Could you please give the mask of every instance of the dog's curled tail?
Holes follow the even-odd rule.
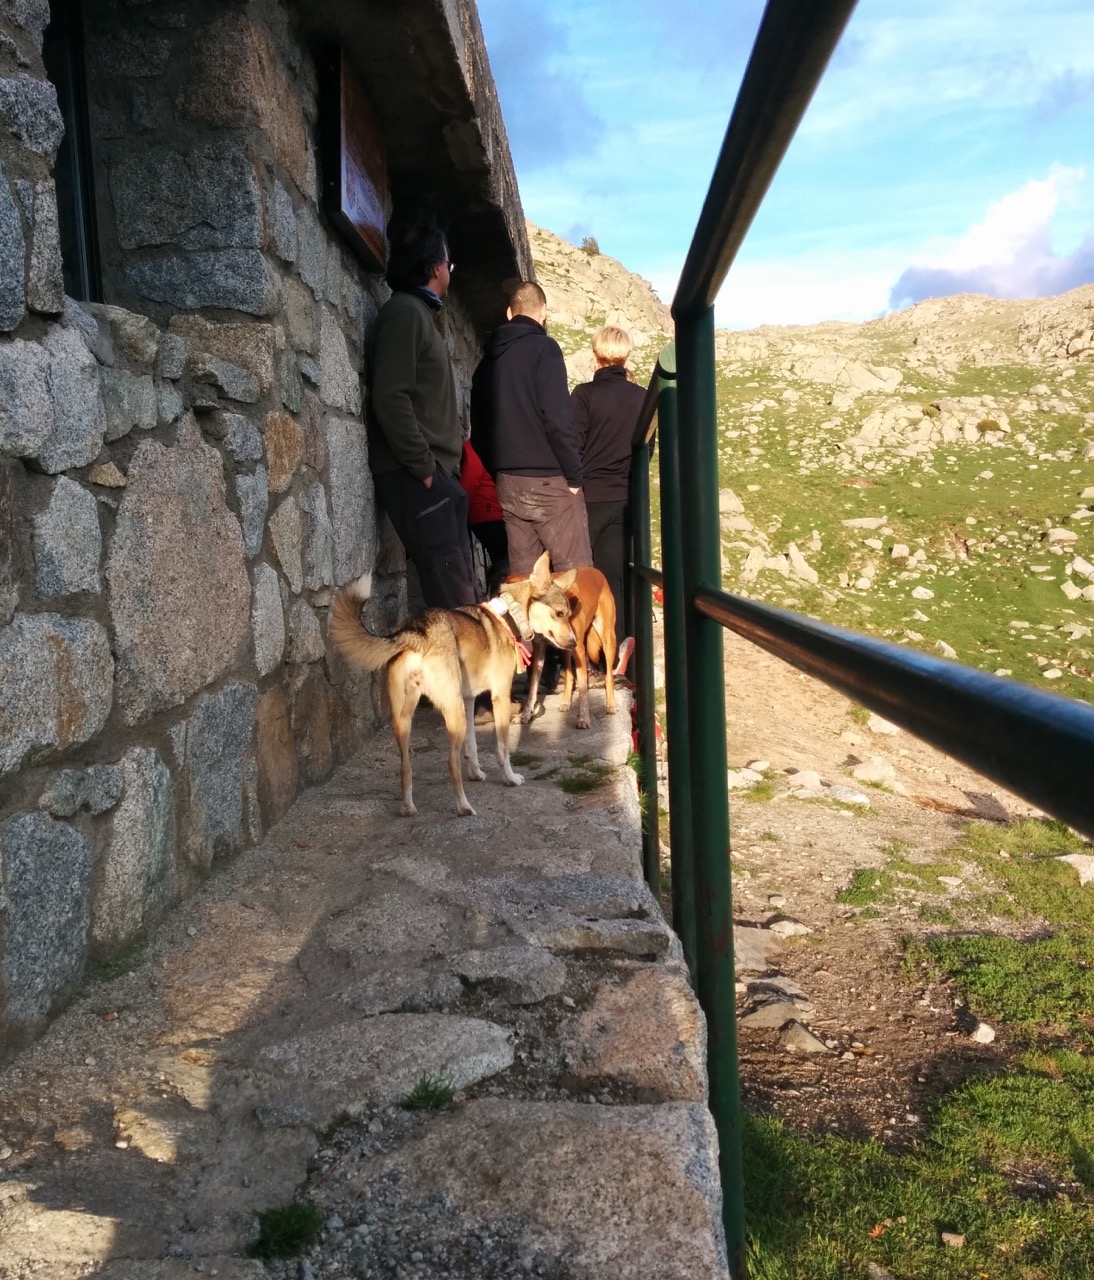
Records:
[[[368,671],[380,670],[390,661],[408,648],[415,648],[413,633],[400,633],[393,637],[376,636],[365,630],[360,621],[359,614],[362,601],[361,584],[353,583],[341,589],[333,600],[329,621],[329,635],[335,646],[347,660]]]

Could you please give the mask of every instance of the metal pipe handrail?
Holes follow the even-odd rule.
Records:
[[[769,0],[729,123],[704,205],[686,258],[672,306],[673,316],[695,315],[712,305],[854,8],[856,0]]]
[[[661,392],[667,383],[675,383],[676,369],[675,344],[669,341],[662,349],[650,378],[643,405],[638,417],[632,439],[632,448],[639,448],[650,441],[655,431],[659,398]]]
[[[714,589],[699,587],[694,602],[700,612],[852,698],[1087,835],[1094,838],[1094,707],[947,660]]]

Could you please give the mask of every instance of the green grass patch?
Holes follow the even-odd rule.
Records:
[[[1004,826],[985,822],[970,822],[959,841],[947,852],[959,859],[979,865],[1009,896],[1011,907],[1007,907],[999,897],[994,898],[995,915],[1010,915],[1014,918],[1041,918],[1055,923],[1094,926],[1094,886],[1080,886],[1077,871],[1071,866],[1056,859],[1067,854],[1092,852],[1091,846],[1057,821],[1027,819]]]
[[[1066,930],[1049,937],[1025,941],[997,935],[937,936],[921,942],[908,942],[905,947],[911,959],[918,952],[922,961],[936,972],[950,976],[957,991],[977,1016],[1028,1029],[1064,1027],[1094,1047],[1094,937],[1081,930]]]
[[[945,926],[953,926],[957,924],[957,918],[952,910],[931,904],[923,904],[919,910],[919,917],[924,923]]]
[[[877,1143],[850,1141],[833,1136],[813,1140],[796,1136],[778,1119],[743,1117],[746,1222],[750,1280],[843,1280],[884,1273],[901,1280],[1079,1280],[1088,1276],[1094,1251],[1094,1208],[1082,1194],[1032,1196],[1023,1193],[1010,1166],[1020,1159],[1026,1172],[1085,1184],[1085,1152],[1094,1138],[1090,1097],[1069,1080],[1055,1082],[1025,1074],[960,1089],[939,1109],[928,1141],[912,1155],[893,1155]],[[943,1245],[942,1231],[964,1235],[964,1248]],[[1036,1124],[1046,1106],[1056,1113],[1046,1124]]]
[[[147,949],[149,939],[142,936],[130,942],[114,955],[96,966],[90,974],[92,982],[107,983],[134,971]]]
[[[862,804],[854,804],[826,796],[820,796],[801,801],[801,803],[823,807],[837,811],[849,813],[860,818],[870,818],[876,816],[876,812],[870,806]]]
[[[955,648],[959,661],[1046,688],[1041,669],[1050,662],[1064,673],[1050,686],[1054,692],[1090,700],[1094,650],[1090,637],[1071,636],[1065,628],[1084,617],[1061,593],[1065,560],[1048,552],[1042,539],[1046,524],[1066,524],[1078,492],[1076,441],[1082,438],[1086,378],[1072,381],[1075,411],[1042,415],[1023,402],[1037,373],[1021,366],[969,366],[952,385],[923,386],[907,404],[928,427],[939,411],[930,407],[934,397],[997,395],[1012,427],[1009,433],[991,431],[997,410],[984,406],[978,438],[934,445],[928,455],[908,457],[888,445],[870,450],[857,463],[850,460],[846,442],[880,401],[870,395],[848,413],[834,414],[825,388],[800,386],[801,397],[789,404],[780,400],[786,383],[770,368],[761,365],[742,373],[720,371],[718,378],[719,486],[732,488],[743,502],[747,518],[775,552],[795,541],[821,579],[818,587],[765,570],[750,583],[739,577],[751,537],[726,552],[725,588],[932,653],[940,640]],[[1078,554],[1094,555],[1094,527],[1076,525]],[[846,529],[843,519],[881,516],[886,524],[877,530]],[[927,557],[916,566],[890,553],[898,542]],[[910,595],[916,585],[929,586],[934,598],[920,604]],[[1031,630],[1010,628],[1016,618],[1030,622]],[[868,590],[853,587],[861,576],[872,581]]]
[[[960,864],[946,862],[934,863],[919,863],[902,856],[893,856],[888,865],[888,869],[904,881],[911,881],[914,888],[918,891],[938,894],[942,894],[948,891],[948,887],[940,882],[940,876],[954,877],[963,874]]]
[[[573,795],[586,793],[601,787],[614,771],[614,767],[587,755],[571,755],[567,757],[571,768],[560,772],[556,779],[556,783],[565,793]]]
[[[765,841],[775,843],[781,842],[782,838],[779,833],[770,830],[766,830],[760,834],[760,839]]]
[[[737,793],[744,799],[756,803],[766,803],[774,799],[781,789],[778,783],[774,779],[763,778],[755,783],[750,787]]]
[[[398,1104],[406,1110],[439,1110],[451,1104],[454,1096],[454,1089],[450,1081],[443,1077],[430,1074],[423,1074],[409,1093]]]
[[[245,1248],[247,1256],[264,1260],[297,1256],[312,1245],[318,1236],[323,1220],[320,1210],[309,1201],[295,1200],[258,1213],[259,1236]]]
[[[536,767],[543,763],[544,757],[530,752],[522,751],[512,751],[510,754],[511,763],[515,766],[522,767]]]
[[[880,851],[888,857],[893,858],[898,858],[912,851],[914,847],[909,842],[896,838],[880,846]]]
[[[847,887],[837,892],[834,899],[839,903],[859,907],[890,901],[896,886],[896,880],[888,871],[880,868],[860,868],[854,872]]]
[[[851,707],[848,714],[851,720],[856,724],[860,726],[865,726],[870,719],[871,713],[867,708],[857,705]]]

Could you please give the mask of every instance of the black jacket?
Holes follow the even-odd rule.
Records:
[[[485,356],[474,373],[471,394],[471,440],[489,472],[539,476],[562,475],[570,486],[581,486],[583,475],[578,436],[567,386],[565,364],[561,349],[541,325],[525,316],[517,316],[500,326],[488,339]]]
[[[578,431],[584,469],[584,497],[588,503],[627,500],[634,431],[645,397],[645,390],[629,380],[623,366],[613,365],[597,369],[592,381],[576,387],[571,396]]]

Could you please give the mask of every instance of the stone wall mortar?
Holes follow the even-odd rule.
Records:
[[[12,720],[0,756],[0,908],[16,903],[20,919],[0,932],[0,982],[20,981],[29,993],[21,1002],[6,991],[8,1023],[0,1026],[0,1054],[39,1032],[91,965],[128,944],[222,859],[260,838],[304,785],[323,780],[380,722],[373,678],[349,671],[326,643],[326,619],[333,588],[369,569],[378,575],[368,625],[389,630],[406,607],[405,561],[393,533],[375,509],[361,415],[366,334],[389,291],[335,232],[317,203],[315,71],[286,0],[226,6],[195,0],[166,8],[91,1],[84,7],[106,306],[63,297],[52,164],[58,136],[55,95],[40,61],[44,6],[26,0],[0,14],[0,638],[0,704]],[[443,319],[464,411],[480,339],[455,298]],[[35,858],[55,855],[66,864],[62,915],[39,919]],[[39,925],[66,938],[54,957],[25,942]],[[229,64],[239,73],[228,96],[208,89]]]

